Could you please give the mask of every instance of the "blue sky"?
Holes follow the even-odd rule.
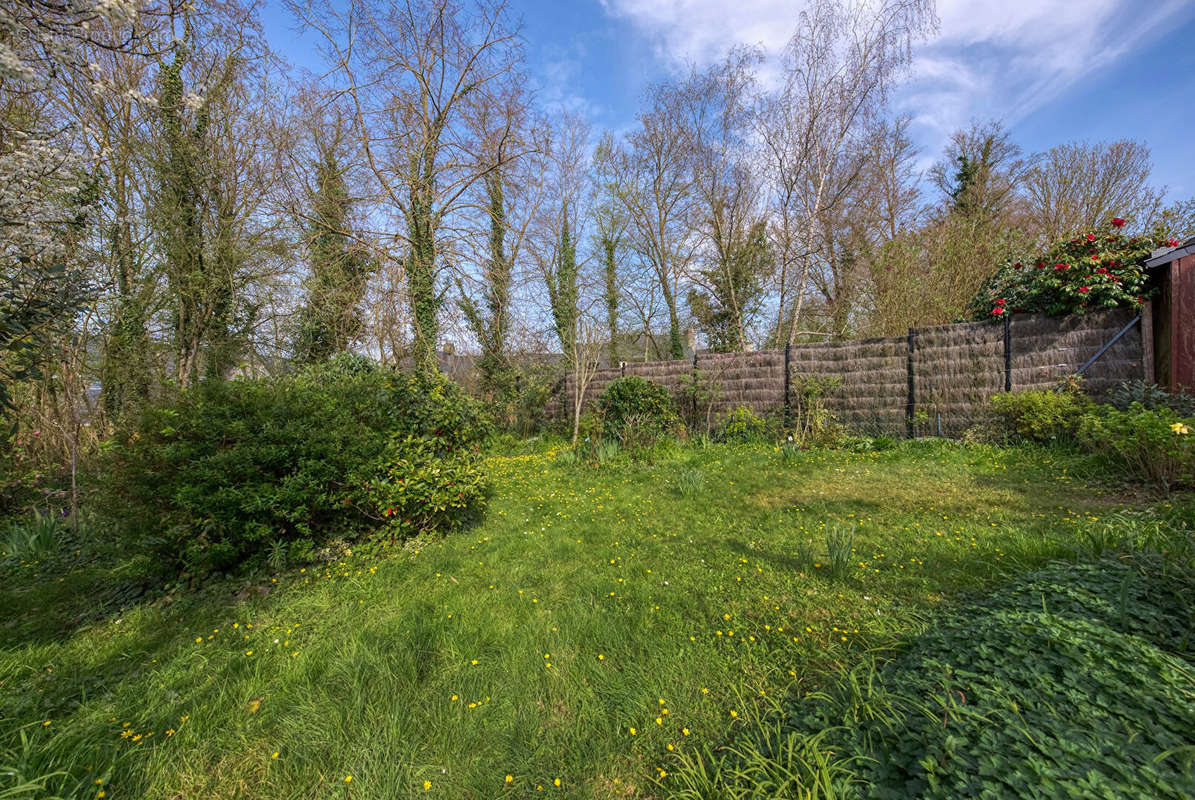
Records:
[[[1195,0],[939,0],[940,32],[919,48],[908,80],[894,98],[894,108],[913,117],[912,133],[927,165],[937,158],[950,132],[972,120],[1003,119],[1027,154],[1069,141],[1131,138],[1145,142],[1154,151],[1154,183],[1167,186],[1172,201],[1195,195]],[[596,129],[624,130],[633,124],[645,87],[692,64],[710,63],[737,42],[760,45],[773,56],[784,47],[803,3],[790,0],[511,0],[511,11],[523,22],[528,71],[543,103],[571,108],[587,116]],[[318,68],[311,40],[294,34],[289,17],[276,0],[270,0],[262,18],[271,44],[295,64]]]

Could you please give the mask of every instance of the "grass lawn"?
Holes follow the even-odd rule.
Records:
[[[815,688],[827,674],[907,639],[936,606],[1038,566],[1099,532],[1109,512],[1144,503],[1094,487],[1087,460],[1058,452],[911,441],[884,452],[809,451],[789,460],[769,445],[667,450],[649,464],[625,461],[594,467],[561,464],[552,451],[526,443],[487,460],[494,494],[483,522],[467,530],[382,551],[361,549],[327,566],[153,599],[113,611],[129,578],[117,567],[84,564],[65,571],[8,562],[0,588],[0,761],[28,779],[64,770],[47,784],[66,796],[119,798],[332,797],[379,798],[626,797],[666,797],[679,755],[727,741],[775,697]],[[826,533],[854,530],[846,574],[833,575]]]

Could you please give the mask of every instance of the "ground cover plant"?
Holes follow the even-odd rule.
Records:
[[[950,613],[919,637],[895,661],[872,674],[874,682],[844,682],[844,690],[794,702],[790,712],[793,725],[811,735],[829,731],[823,745],[858,755],[858,785],[843,795],[874,798],[1041,797],[1127,797],[1184,798],[1195,793],[1191,740],[1195,724],[1195,671],[1192,656],[1191,580],[1166,580],[1148,566],[1114,559],[1077,564],[1061,563],[1018,580],[975,605]]]
[[[555,447],[507,442],[484,462],[494,493],[484,521],[454,535],[416,538],[400,548],[353,548],[333,562],[138,601],[129,597],[138,575],[128,563],[65,555],[56,559],[4,556],[0,605],[0,761],[9,766],[1,787],[45,785],[13,796],[122,797],[513,797],[546,794],[565,797],[685,797],[690,761],[766,724],[766,709],[787,696],[820,689],[861,658],[894,652],[945,604],[1074,553],[1115,509],[1144,502],[1106,488],[1091,459],[1065,450],[908,441],[882,450],[805,450],[789,456],[773,445],[661,446],[648,457],[617,454],[602,465],[560,460]],[[1180,495],[1150,506],[1159,514],[1191,514]]]

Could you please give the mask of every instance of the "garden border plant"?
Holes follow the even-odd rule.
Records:
[[[123,521],[124,531],[167,562],[197,572],[251,569],[269,554],[276,563],[305,558],[333,539],[352,540],[384,528],[392,540],[461,523],[485,501],[479,449],[489,429],[476,403],[445,378],[420,376],[375,366],[366,359],[344,357],[284,378],[205,382],[179,395],[174,404],[147,409],[133,429],[121,431],[108,446],[94,478],[109,518]]]

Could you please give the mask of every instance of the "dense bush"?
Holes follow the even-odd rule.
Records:
[[[597,406],[603,422],[603,435],[627,447],[648,445],[678,428],[679,421],[668,391],[661,385],[637,376],[618,378],[610,384],[598,400]]]
[[[279,380],[210,381],[182,394],[173,405],[147,410],[135,428],[114,438],[100,468],[106,495],[115,506],[111,511],[164,557],[198,571],[236,568],[289,545],[301,552],[334,537],[352,537],[386,523],[397,536],[457,522],[482,496],[476,450],[487,430],[475,404],[445,379],[428,379],[374,367],[365,360],[343,359]]]
[[[1195,416],[1195,396],[1190,395],[1182,388],[1173,393],[1165,391],[1155,384],[1148,384],[1140,380],[1126,381],[1109,393],[1108,403],[1121,411],[1127,411],[1135,402],[1150,410],[1166,408],[1186,417]]]
[[[1148,409],[1139,403],[1135,403],[1123,411],[1110,406],[1101,406],[1082,416],[1077,432],[1080,442],[1092,452],[1110,457],[1130,471],[1132,477],[1150,482],[1165,490],[1182,486],[1195,486],[1195,417],[1183,418],[1169,408]]]
[[[1181,598],[1193,589],[1189,576],[1179,579],[1148,575],[1136,566],[1110,560],[1086,565],[1060,564],[1020,580],[981,603],[952,615],[915,640],[906,652],[879,671],[855,675],[834,692],[808,696],[790,707],[790,723],[808,736],[828,736],[823,746],[853,760],[860,782],[846,796],[881,798],[924,798],[1191,797],[1195,791],[1191,746],[1195,720],[1195,679],[1191,662],[1191,609]]]
[[[1128,307],[1135,308],[1144,303],[1147,295],[1144,262],[1154,248],[1167,243],[1160,237],[1127,237],[1119,232],[1124,220],[1113,220],[1109,231],[1100,233],[1090,232],[1056,242],[1030,263],[1018,262],[1003,265],[972,301],[972,312],[976,318],[1000,317],[1011,312],[1042,312],[1054,315],[1081,313],[1088,310]]]
[[[765,421],[753,413],[751,409],[745,406],[738,406],[722,419],[716,433],[716,437],[719,441],[728,442],[753,442],[763,440],[767,434],[767,425]]]
[[[1092,401],[1074,386],[1060,391],[1034,390],[993,395],[990,402],[992,409],[1007,435],[1016,440],[1044,443],[1064,441],[1073,441],[1082,417],[1093,405]]]
[[[550,424],[549,410],[561,379],[557,368],[552,365],[532,365],[528,367],[504,372],[500,380],[485,396],[485,409],[497,428],[524,437],[543,432]]]

